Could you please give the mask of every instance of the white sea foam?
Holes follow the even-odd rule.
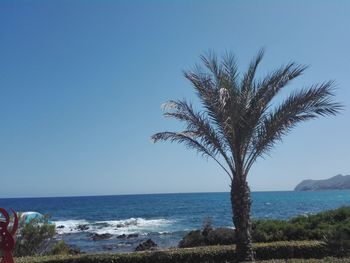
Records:
[[[52,221],[56,226],[56,230],[58,234],[77,233],[81,231],[77,228],[80,225],[89,225],[89,222],[85,220],[65,220],[63,221]]]
[[[128,218],[130,219],[122,220],[98,221],[90,222],[86,220],[76,220],[56,221],[52,222],[56,225],[56,230],[58,234],[63,234],[85,232],[101,234],[108,233],[114,235],[131,234],[136,233],[141,235],[153,232],[160,232],[158,233],[166,232],[168,228],[172,223],[172,221],[164,219],[155,219],[133,218]],[[84,226],[84,228],[79,228],[79,226]]]

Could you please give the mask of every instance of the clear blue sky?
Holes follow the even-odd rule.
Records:
[[[225,191],[229,189],[229,180],[214,162],[204,160],[194,152],[185,149],[182,145],[168,144],[152,144],[149,138],[154,132],[182,128],[178,123],[162,118],[160,105],[168,99],[187,98],[197,103],[193,90],[182,74],[182,70],[190,68],[199,61],[198,56],[211,49],[223,54],[228,49],[236,54],[241,69],[245,70],[249,61],[262,46],[267,52],[260,71],[262,75],[284,63],[294,60],[311,66],[306,73],[288,89],[303,87],[334,78],[338,84],[337,99],[347,107],[340,116],[312,121],[298,126],[265,160],[259,160],[250,174],[249,181],[253,191],[292,189],[301,180],[307,178],[325,178],[341,173],[350,175],[350,115],[348,107],[350,103],[350,2],[343,1],[140,1],[0,1],[0,197],[120,194],[174,192]]]

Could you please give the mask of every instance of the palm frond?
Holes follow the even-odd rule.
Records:
[[[251,102],[252,109],[259,109],[262,111],[266,110],[266,108],[274,97],[291,81],[301,75],[307,68],[307,66],[297,64],[292,62],[268,75],[262,82],[256,85],[256,89],[255,95]]]
[[[216,82],[216,87],[219,88],[219,83],[221,82],[222,72],[223,72],[221,63],[218,62],[218,59],[214,52],[208,52],[207,55],[204,55],[200,56],[201,59],[206,68],[208,69],[212,76],[214,76],[215,84]]]
[[[234,87],[238,86],[237,81],[239,74],[237,65],[235,57],[233,53],[227,52],[224,56],[222,62],[222,68],[223,74],[221,75],[225,76],[225,77],[230,85]]]
[[[251,85],[251,89],[253,94],[249,102],[248,110],[241,117],[241,129],[243,136],[240,138],[244,146],[243,153],[245,154],[249,149],[251,140],[255,129],[264,117],[266,112],[268,109],[273,98],[290,82],[302,74],[306,70],[306,66],[295,64],[297,63],[292,62],[276,70],[272,73],[267,76],[260,82],[254,83],[252,80]],[[256,60],[258,63],[260,58],[258,54],[258,56]],[[261,60],[263,54],[261,52]],[[253,62],[252,65],[257,64]]]
[[[188,148],[192,148],[196,150],[196,151],[204,156],[215,156],[215,153],[212,152],[195,140],[192,133],[187,131],[186,131],[178,133],[174,132],[162,132],[154,134],[151,138],[151,140],[155,143],[159,141],[167,141],[180,143],[184,143]]]
[[[195,150],[200,154],[205,157],[211,157],[228,175],[232,180],[232,176],[228,169],[216,158],[216,153],[212,151],[207,147],[206,147],[196,140],[197,135],[195,134],[191,131],[185,131],[180,133],[170,132],[162,132],[154,134],[151,138],[151,140],[155,143],[159,141],[166,141],[175,142],[179,143],[184,144],[190,149],[194,149]]]
[[[213,123],[213,127],[216,131],[219,136],[225,141],[225,144],[229,145],[232,137],[232,133],[227,126],[227,117],[222,110],[223,107],[222,102],[220,99],[220,91],[213,82],[212,79],[213,77],[207,74],[202,73],[198,67],[196,71],[188,71],[184,72],[184,76],[191,82],[196,91],[198,96],[201,101],[203,106],[206,111],[211,123]]]
[[[256,57],[251,62],[247,71],[244,75],[241,84],[241,100],[243,105],[247,106],[246,104],[249,102],[254,91],[254,87],[253,83],[256,72],[258,66],[262,60],[264,55],[264,49],[261,49],[258,53]]]
[[[252,146],[253,152],[250,158],[247,162],[247,169],[249,170],[256,158],[267,152],[274,146],[276,142],[282,140],[282,137],[287,134],[300,122],[316,118],[321,116],[336,115],[343,107],[338,103],[333,102],[332,98],[334,97],[334,81],[330,81],[319,85],[315,85],[308,89],[304,89],[291,95],[274,111],[268,114],[262,119],[254,136]]]
[[[163,116],[173,118],[186,123],[186,130],[194,134],[203,146],[210,150],[211,154],[215,156],[219,153],[224,159],[232,171],[233,167],[230,161],[230,157],[227,153],[230,148],[226,141],[221,137],[219,137],[215,129],[211,124],[210,121],[204,113],[194,111],[194,110],[191,104],[184,101],[170,101],[164,105],[165,111]]]

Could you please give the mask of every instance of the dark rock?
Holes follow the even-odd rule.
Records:
[[[181,248],[192,247],[212,245],[227,245],[234,244],[235,242],[235,229],[220,227],[222,228],[213,228],[205,233],[207,235],[205,236],[204,237],[203,231],[199,230],[191,231],[185,235],[179,243],[178,246]]]
[[[96,241],[108,239],[112,237],[112,235],[108,233],[100,234],[95,233],[95,235],[94,233],[91,237],[93,241]]]
[[[127,234],[129,235],[123,234],[116,237],[119,239],[127,239],[136,238],[140,235],[136,233],[133,234]]]
[[[62,229],[66,227],[62,225],[61,225],[60,225],[55,228],[60,229]]]
[[[115,227],[120,228],[124,226],[125,225],[121,224],[117,224],[117,226]]]
[[[89,229],[88,225],[79,225],[75,228],[80,231],[85,231]]]
[[[135,233],[133,234],[126,235],[128,236],[126,238],[128,239],[133,238],[137,238],[139,235]]]
[[[147,240],[139,244],[135,249],[135,251],[139,251],[154,250],[157,248],[157,244],[153,241],[150,239]]]

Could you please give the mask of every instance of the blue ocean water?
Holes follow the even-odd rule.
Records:
[[[175,246],[187,231],[200,228],[205,218],[210,218],[215,226],[233,227],[229,193],[187,193],[181,194],[122,195],[114,196],[68,197],[42,198],[20,198],[0,199],[0,207],[13,208],[17,211],[34,211],[51,215],[50,220],[58,227],[56,239],[63,239],[71,245],[77,246],[86,252],[120,252],[131,251],[142,241],[150,238],[163,248]],[[297,215],[310,214],[343,206],[350,206],[350,190],[341,190],[337,191],[297,192],[252,192],[252,214],[253,218],[287,219]],[[91,235],[95,233],[101,234],[108,233],[112,235],[108,240],[93,241]],[[127,238],[116,238],[123,234],[137,234],[137,237]],[[78,225],[86,225],[86,230],[78,230]]]

